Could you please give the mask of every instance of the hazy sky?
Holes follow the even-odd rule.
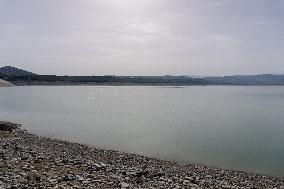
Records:
[[[284,0],[0,0],[0,66],[9,65],[29,70],[39,74],[80,75],[103,75],[107,74],[126,75],[163,75],[167,74],[178,75],[190,74],[213,75],[247,74],[270,73],[284,73]]]

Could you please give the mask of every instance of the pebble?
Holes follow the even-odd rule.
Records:
[[[279,178],[275,178],[256,174],[220,169],[212,168],[200,165],[180,163],[171,161],[165,161],[133,154],[129,154],[111,150],[105,150],[79,144],[36,136],[18,128],[12,132],[2,131],[0,126],[0,189],[13,188],[55,188],[59,189],[100,188],[133,188],[137,189],[141,188],[174,188],[178,189],[185,188],[225,188],[229,189],[246,188],[253,188],[257,189],[266,188],[284,189],[284,181]]]

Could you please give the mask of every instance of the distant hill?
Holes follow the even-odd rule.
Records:
[[[16,85],[172,85],[172,86],[176,85],[180,86],[181,85],[235,85],[259,85],[284,86],[284,75],[267,74],[255,75],[238,75],[218,77],[214,76],[172,76],[170,75],[162,76],[111,76],[107,75],[103,76],[70,76],[42,75],[38,75],[28,71],[9,66],[5,66],[0,68],[0,78],[5,80]]]
[[[262,75],[237,75],[233,76],[215,77],[205,77],[201,78],[209,82],[209,84],[216,85],[284,85],[284,75],[264,74],[260,74]]]
[[[37,75],[31,72],[29,72],[25,70],[20,69],[10,66],[3,66],[5,67],[1,67],[0,70],[0,75],[5,76],[28,76]]]

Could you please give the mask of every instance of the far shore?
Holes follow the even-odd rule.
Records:
[[[284,180],[281,179],[258,174],[214,168],[202,165],[174,162],[176,161],[168,161],[132,154],[111,150],[100,149],[90,146],[37,136],[26,131],[20,128],[19,125],[7,122],[0,122],[0,169],[0,188],[105,188],[197,188],[256,188],[275,188],[284,189]]]
[[[40,81],[42,82],[24,82],[18,81],[13,84],[13,85],[18,86],[208,86],[204,84],[190,84],[170,83],[140,83],[122,82],[64,82],[60,81],[48,82]]]
[[[166,83],[140,83],[120,82],[20,82],[12,83],[8,82],[2,86],[0,81],[0,87],[22,86],[156,86],[175,87],[181,87],[200,86],[246,86],[250,87],[257,86],[265,86],[280,87],[284,86],[284,85],[280,84],[266,84],[268,85],[262,84],[253,84],[249,85],[241,84],[190,84],[192,85],[188,84],[170,83],[172,84]]]

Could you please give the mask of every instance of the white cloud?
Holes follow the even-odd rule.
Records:
[[[216,35],[212,35],[208,36],[208,43],[213,43],[215,46],[224,48],[235,47],[240,44],[241,40],[239,39],[237,39],[232,36],[224,34],[214,34]]]

